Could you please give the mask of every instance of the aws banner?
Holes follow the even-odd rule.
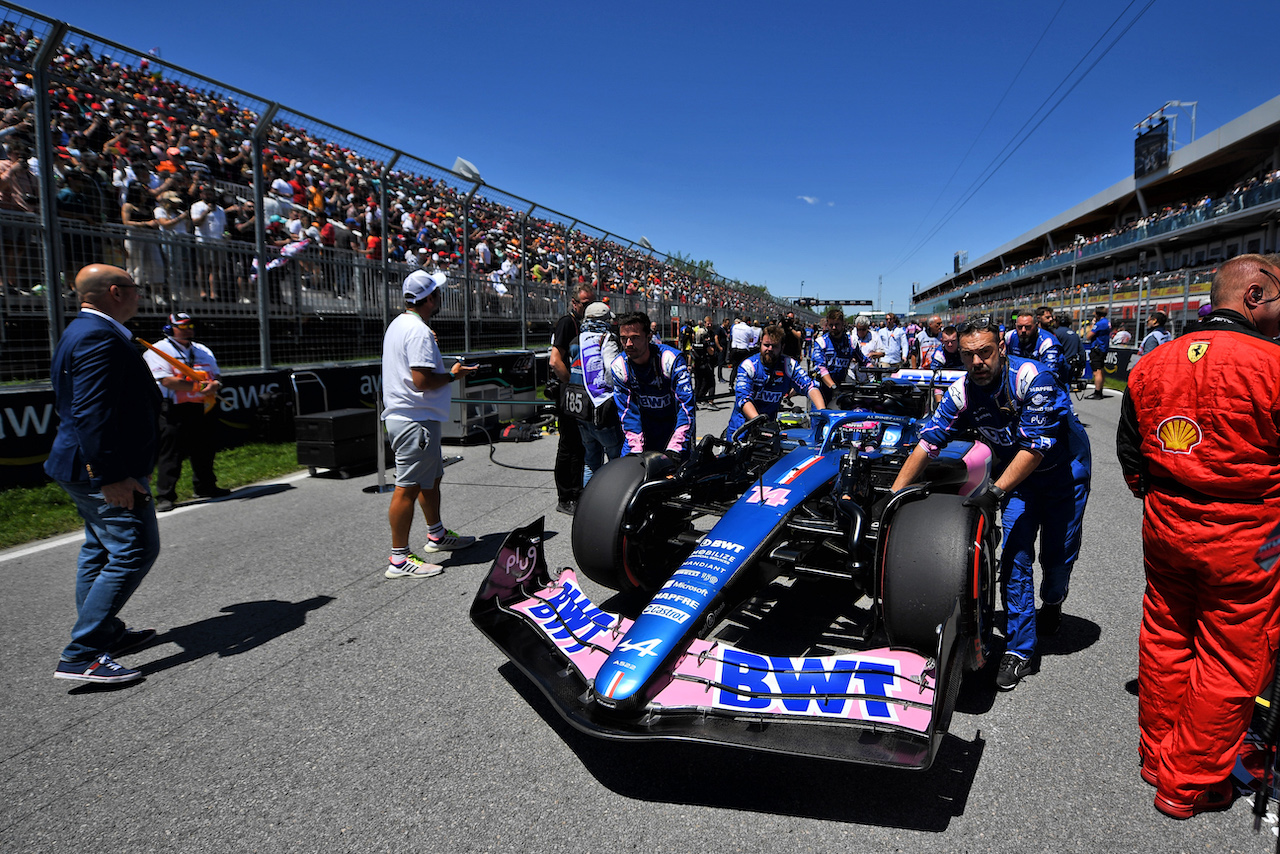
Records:
[[[232,447],[254,441],[270,440],[273,430],[266,418],[285,419],[285,429],[291,432],[295,396],[290,370],[224,374],[218,401],[210,416],[216,419],[219,448]],[[46,482],[42,467],[50,451],[57,426],[52,389],[0,391],[0,489]],[[314,369],[314,373],[299,373],[297,404],[303,413],[360,406],[374,407],[380,384],[380,365],[373,364]],[[279,397],[283,395],[286,405],[278,406]]]

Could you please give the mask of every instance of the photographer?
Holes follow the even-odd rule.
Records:
[[[804,339],[803,327],[796,321],[794,312],[789,311],[780,319],[778,324],[783,331],[783,339],[782,346],[783,354],[799,361],[802,355]]]

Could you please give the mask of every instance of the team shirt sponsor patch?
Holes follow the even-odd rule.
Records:
[[[1205,354],[1209,347],[1209,342],[1205,341],[1197,341],[1189,345],[1187,352],[1188,360],[1192,363],[1199,361]]]
[[[1184,416],[1174,416],[1164,420],[1156,429],[1156,437],[1160,444],[1162,450],[1168,453],[1187,454],[1202,441],[1203,435],[1200,427],[1195,421]]]

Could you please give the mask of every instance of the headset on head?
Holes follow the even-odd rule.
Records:
[[[167,336],[172,336],[174,332],[174,320],[180,317],[184,317],[186,321],[176,324],[182,326],[195,323],[189,314],[181,313],[169,315],[169,322],[162,327],[162,333]]]

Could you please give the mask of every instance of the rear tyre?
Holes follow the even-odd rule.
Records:
[[[933,494],[925,498],[905,504],[889,519],[881,578],[881,604],[886,633],[892,646],[910,649],[924,655],[933,655],[938,647],[938,626],[952,615],[958,597],[962,602],[962,623],[956,643],[962,644],[969,640],[965,631],[976,625],[974,585],[973,549],[978,535],[981,512],[976,508],[963,506],[963,498],[955,495]]]
[[[624,550],[627,542],[622,529],[627,509],[636,491],[646,478],[645,468],[639,455],[626,455],[610,461],[595,472],[580,496],[572,524],[571,543],[576,563],[586,577],[603,586],[616,590],[632,589],[636,586],[627,580],[624,569]]]

